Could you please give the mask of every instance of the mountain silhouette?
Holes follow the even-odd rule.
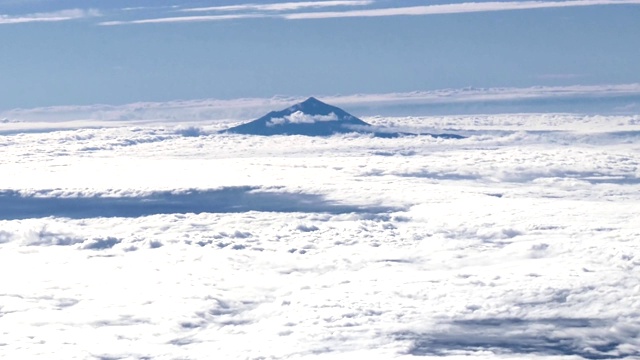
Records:
[[[377,137],[391,138],[408,135],[429,135],[437,137],[456,138],[462,138],[462,136],[451,134],[417,134],[388,131],[375,127],[337,107],[325,103],[311,96],[307,100],[280,111],[273,111],[253,121],[230,128],[221,132],[265,136],[282,135],[329,136],[342,133],[359,133],[372,134]]]

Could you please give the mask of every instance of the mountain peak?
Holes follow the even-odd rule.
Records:
[[[310,97],[301,103],[299,104],[322,104],[327,105],[321,101],[320,101],[314,97]]]
[[[281,134],[319,136],[329,136],[333,134],[359,131],[370,128],[372,126],[341,109],[325,103],[313,97],[309,98],[286,109],[279,111],[273,111],[260,118],[250,122],[228,129],[227,132],[247,134],[264,135],[277,135]]]
[[[372,134],[379,137],[395,137],[408,134],[392,132],[376,131],[376,128],[356,117],[337,107],[325,103],[313,97],[310,97],[304,101],[281,111],[273,111],[256,120],[227,129],[222,132],[255,135],[296,135],[319,136],[330,136],[334,134],[355,132]],[[461,138],[460,136],[449,134],[443,134],[439,135],[427,134],[432,136],[450,138]]]
[[[301,110],[305,113],[314,113],[318,111],[323,112],[335,110],[340,110],[332,106],[321,101],[314,97],[309,97],[309,98],[299,103],[292,106],[291,109]]]

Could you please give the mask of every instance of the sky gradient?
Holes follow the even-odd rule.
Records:
[[[640,47],[636,45],[640,30],[640,1],[474,2],[470,3],[435,1],[328,1],[248,4],[237,1],[122,1],[106,4],[96,1],[30,1],[0,0],[0,80],[0,110],[58,105],[122,104],[140,101],[167,101],[181,99],[293,96],[331,96],[343,94],[404,92],[467,87],[519,87],[639,83],[640,79]]]

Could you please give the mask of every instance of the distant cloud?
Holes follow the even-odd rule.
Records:
[[[301,111],[296,111],[290,115],[280,118],[272,118],[267,124],[267,126],[283,125],[288,123],[299,124],[311,124],[317,122],[336,121],[339,119],[335,113],[331,113],[328,115],[312,115],[306,114]]]
[[[450,4],[403,7],[342,11],[324,12],[317,12],[295,13],[282,15],[282,17],[292,20],[303,19],[315,19],[349,17],[369,17],[421,15],[450,14],[459,13],[482,12],[550,8],[606,5],[621,5],[640,4],[640,0],[571,0],[569,1],[526,1],[504,2],[474,2]]]
[[[201,22],[272,17],[280,17],[273,12],[293,11],[301,9],[307,9],[346,6],[363,6],[373,4],[374,0],[345,0],[343,1],[317,1],[291,2],[264,4],[246,4],[222,6],[191,8],[181,9],[180,12],[190,13],[197,12],[224,12],[227,14],[218,14],[195,16],[171,16],[156,18],[125,21],[109,21],[100,23],[99,25],[106,26],[137,24],[168,23]]]
[[[405,104],[409,103],[452,104],[465,102],[486,101],[506,101],[539,98],[559,98],[589,96],[640,96],[640,84],[614,84],[612,85],[581,85],[559,86],[540,86],[520,88],[509,87],[499,88],[474,88],[448,89],[402,93],[368,94],[345,95],[336,97],[326,96],[322,98],[337,105],[348,104]]]
[[[169,121],[174,124],[185,123],[195,120],[227,120],[234,119],[251,120],[271,110],[288,106],[294,103],[302,101],[304,97],[274,97],[272,98],[257,98],[180,100],[164,102],[142,102],[123,105],[104,105],[58,106],[27,109],[0,109],[0,135],[19,132],[36,127],[45,131],[93,126],[110,127],[150,120]],[[609,99],[624,98],[627,103],[617,105],[616,111],[632,111],[637,113],[638,105],[633,105],[626,109],[619,107],[632,103],[640,103],[640,83],[631,84],[597,85],[541,86],[521,88],[508,87],[500,88],[475,88],[447,89],[398,93],[376,93],[330,96],[321,96],[324,101],[334,105],[376,114],[384,113],[384,109],[397,109],[393,106],[414,105],[433,105],[444,106],[454,111],[462,111],[462,105],[470,103],[496,104],[533,99],[584,99],[585,103],[590,103],[593,98]],[[222,121],[215,123],[215,128],[203,129],[204,134],[224,129]],[[536,112],[550,112],[547,107],[541,105],[532,109]],[[600,107],[599,112],[609,112],[612,108]],[[482,111],[490,111],[489,107]]]
[[[578,78],[584,77],[586,76],[582,74],[568,73],[553,73],[549,74],[546,74],[538,75],[537,78],[540,79],[563,80],[575,79]]]
[[[168,17],[163,18],[147,19],[128,21],[112,21],[102,22],[97,25],[108,26],[134,24],[141,24],[164,23],[175,23],[194,22],[217,21],[252,18],[259,18],[265,16],[258,14],[231,14],[227,15],[219,15],[197,16]]]
[[[34,22],[56,22],[80,19],[101,16],[100,10],[90,9],[86,10],[82,9],[68,9],[54,12],[42,13],[37,13],[21,15],[0,15],[0,25],[14,24]]]
[[[312,11],[310,10],[334,7],[347,7],[366,6],[375,4],[374,0],[343,0],[341,1],[312,1],[259,4],[252,3],[235,5],[189,8],[178,10],[183,13],[208,12],[218,12],[211,15],[195,16],[169,16],[147,19],[103,22],[98,25],[106,26],[136,24],[198,22],[261,18],[278,18],[290,20],[334,18],[363,17],[409,16],[501,11],[526,10],[549,8],[577,7],[607,5],[640,5],[640,0],[578,0],[556,1],[538,1],[472,2],[417,6],[355,9],[344,8],[333,11]]]
[[[222,6],[205,7],[195,8],[189,8],[181,10],[183,12],[219,11],[245,11],[249,10],[258,11],[287,11],[296,10],[304,8],[319,8],[326,7],[349,6],[363,6],[373,4],[374,0],[352,0],[348,1],[314,1],[292,2],[265,4],[246,4]]]
[[[123,11],[140,11],[158,9],[175,9],[179,7],[178,5],[172,5],[170,6],[145,6],[131,7],[127,7],[120,9]]]

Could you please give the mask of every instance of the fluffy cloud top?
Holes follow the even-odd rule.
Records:
[[[306,114],[301,111],[297,111],[284,117],[276,118],[272,118],[267,124],[267,126],[271,126],[289,124],[311,124],[317,122],[337,121],[338,119],[337,115],[333,112],[327,115],[316,115]]]
[[[459,141],[418,136],[383,139],[359,135],[271,137],[212,133],[207,136],[183,137],[173,121],[58,131],[26,131],[14,136],[0,136],[3,157],[0,165],[0,270],[5,275],[0,282],[0,358],[38,358],[45,353],[62,353],[64,358],[180,358],[193,354],[192,359],[257,357],[311,360],[338,358],[403,359],[490,359],[640,359],[640,338],[638,233],[640,192],[640,115],[618,117],[557,114],[468,115],[370,119],[373,125],[409,125],[424,129],[461,129],[472,135]],[[212,121],[205,117],[188,125],[206,129]]]

